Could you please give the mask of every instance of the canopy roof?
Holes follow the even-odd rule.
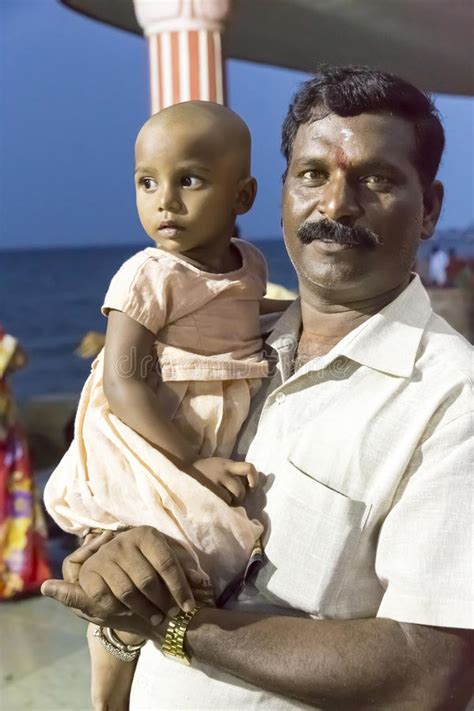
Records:
[[[231,57],[312,72],[320,62],[339,64],[364,64],[396,73],[424,90],[474,96],[474,5],[472,0],[234,0],[233,18],[226,37],[226,54]],[[135,15],[132,0],[60,0],[64,4],[82,13],[125,30],[141,34]]]

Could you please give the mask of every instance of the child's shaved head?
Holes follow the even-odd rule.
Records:
[[[190,101],[173,105],[152,116],[142,127],[137,137],[136,146],[137,152],[148,142],[151,134],[158,130],[172,133],[174,141],[179,140],[184,140],[189,144],[190,137],[197,149],[208,154],[209,159],[227,157],[238,172],[238,178],[250,176],[251,135],[248,128],[244,121],[236,114],[226,107],[216,103],[203,101]]]
[[[251,139],[249,130],[243,120],[228,108],[211,102],[191,101],[171,106],[152,116],[139,131],[135,147],[135,182],[139,215],[146,232],[161,248],[188,256],[207,264],[222,263],[221,259],[233,254],[229,247],[237,215],[245,214],[252,206],[256,192],[256,180],[250,175],[250,159]]]

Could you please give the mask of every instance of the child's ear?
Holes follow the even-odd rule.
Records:
[[[257,192],[257,180],[253,177],[248,177],[239,181],[236,204],[236,214],[241,215],[246,213],[253,207]]]

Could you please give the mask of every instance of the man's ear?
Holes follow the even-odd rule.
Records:
[[[236,214],[241,215],[246,213],[253,207],[257,192],[257,180],[253,177],[248,177],[239,181],[236,205]]]
[[[423,204],[424,213],[423,216],[421,240],[428,240],[433,235],[437,222],[439,218],[443,202],[444,192],[444,186],[440,181],[435,180],[430,187],[426,189],[424,193]]]

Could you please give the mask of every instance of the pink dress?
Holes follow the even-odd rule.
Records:
[[[213,456],[229,457],[239,430],[248,413],[251,398],[268,372],[268,365],[263,358],[258,305],[266,289],[266,266],[263,256],[252,244],[235,239],[243,263],[237,271],[221,274],[206,273],[177,256],[156,248],[147,248],[130,258],[113,278],[102,308],[104,315],[113,309],[124,312],[157,336],[147,369],[149,385],[155,390],[161,406],[193,447],[196,459]],[[210,581],[217,596],[242,572],[262,531],[262,524],[249,520],[243,507],[230,507],[206,488],[181,471],[161,453],[111,412],[103,390],[103,356],[102,352],[93,364],[91,373],[82,391],[76,419],[74,441],[53,473],[45,489],[45,503],[50,514],[65,531],[81,535],[89,528],[119,529],[124,526],[151,525],[176,542],[176,550],[184,565],[202,575],[203,581]],[[138,365],[132,361],[116,364],[124,374]]]

